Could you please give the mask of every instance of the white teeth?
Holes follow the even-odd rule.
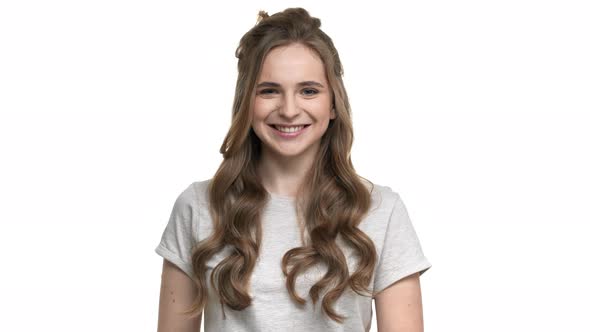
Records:
[[[292,127],[285,127],[275,126],[279,131],[284,132],[290,133],[295,132],[300,130],[305,127],[304,126]]]

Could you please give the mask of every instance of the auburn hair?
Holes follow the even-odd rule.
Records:
[[[266,11],[259,11],[256,24],[241,38],[235,54],[238,59],[238,74],[233,104],[231,125],[220,149],[223,159],[207,189],[209,198],[207,202],[214,226],[212,233],[193,247],[191,256],[197,293],[195,300],[187,314],[197,316],[207,303],[206,262],[227,245],[235,249],[213,269],[210,278],[211,285],[219,295],[220,302],[234,310],[242,310],[251,305],[252,299],[247,291],[250,278],[259,254],[262,239],[261,214],[270,197],[256,171],[261,151],[261,142],[251,127],[255,85],[265,58],[269,51],[277,47],[299,42],[321,57],[332,94],[332,101],[336,114],[321,139],[318,153],[295,198],[297,217],[300,223],[302,246],[290,249],[283,256],[281,266],[286,279],[286,287],[291,298],[300,305],[307,302],[295,292],[295,279],[313,265],[324,262],[328,272],[310,288],[309,294],[315,306],[322,292],[326,291],[321,301],[322,311],[333,320],[340,323],[346,318],[333,310],[333,304],[349,286],[357,293],[366,292],[372,297],[369,287],[377,259],[373,241],[357,227],[370,208],[372,183],[355,172],[350,156],[353,138],[350,106],[342,78],[343,70],[338,53],[330,37],[320,29],[321,20],[310,16],[306,10],[300,7],[287,9],[269,16]],[[335,240],[339,234],[356,252],[359,258],[356,271],[349,273],[345,255]]]

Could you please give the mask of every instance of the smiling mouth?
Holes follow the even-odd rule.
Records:
[[[304,129],[310,126],[310,124],[303,124],[305,125],[295,126],[288,126],[288,128],[294,127],[298,127],[302,126],[303,128]],[[269,126],[273,128],[278,130],[278,129],[277,125],[273,124],[269,124]]]
[[[279,130],[276,125],[272,124],[268,124],[268,126],[272,128],[275,133],[280,136],[286,138],[292,138],[297,137],[301,134],[304,133],[311,124],[307,124],[298,126],[289,126],[286,128],[293,128],[295,129]]]

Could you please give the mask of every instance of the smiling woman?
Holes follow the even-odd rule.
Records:
[[[419,276],[430,268],[400,195],[387,186],[375,184],[356,173],[350,158],[353,136],[350,107],[342,76],[342,66],[333,42],[320,28],[321,22],[302,8],[289,8],[271,16],[262,10],[256,25],[242,37],[237,49],[238,73],[231,126],[220,149],[223,161],[213,178],[191,183],[177,198],[156,252],[165,259],[160,306],[159,331],[192,331],[204,312],[205,330],[210,331],[370,331],[373,299],[376,305],[379,330],[421,331],[422,313]],[[181,311],[173,293],[183,295]]]

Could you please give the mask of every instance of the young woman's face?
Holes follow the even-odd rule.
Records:
[[[331,91],[327,81],[322,61],[316,53],[300,44],[292,44],[275,48],[268,53],[262,66],[259,79],[256,83],[253,105],[253,130],[263,143],[263,154],[268,152],[285,157],[300,157],[310,155],[314,156],[319,147],[320,141],[328,126],[329,120],[335,118],[335,112],[332,108],[331,99]],[[293,128],[277,128],[277,124]],[[283,132],[279,130],[286,130],[290,132]]]

